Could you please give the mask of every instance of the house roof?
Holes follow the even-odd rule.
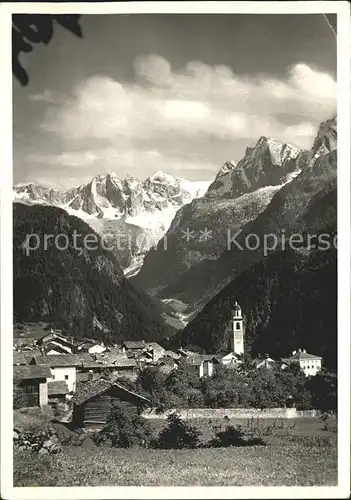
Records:
[[[136,367],[137,365],[135,359],[131,358],[128,358],[125,354],[121,353],[116,354],[107,351],[99,354],[89,355],[90,359],[83,360],[83,368],[108,367]]]
[[[16,380],[27,380],[32,379],[51,378],[51,372],[49,366],[45,365],[29,365],[25,366],[13,366],[14,378]]]
[[[73,402],[78,406],[94,397],[99,395],[113,388],[117,388],[136,399],[143,403],[151,403],[148,399],[127,389],[121,385],[116,382],[111,382],[107,380],[103,379],[97,379],[99,380],[84,382],[77,385],[77,389],[72,399]]]
[[[142,360],[144,358],[152,359],[153,357],[152,353],[149,351],[142,351],[144,352],[136,353],[134,359],[138,360]]]
[[[187,350],[182,348],[179,348],[178,351],[180,354],[186,357],[192,356],[196,356],[199,354],[194,351]]]
[[[156,349],[165,351],[165,350],[159,343],[155,342],[146,342],[146,346],[152,349]]]
[[[57,395],[61,394],[61,395],[69,393],[69,389],[65,381],[61,381],[57,380],[58,381],[49,381],[48,384],[48,395]]]
[[[89,373],[87,372],[78,372],[76,375],[76,379],[77,383],[82,382],[88,381],[89,379]]]
[[[22,352],[14,351],[13,354],[13,365],[27,365],[28,363],[28,359]]]
[[[229,358],[239,358],[239,355],[237,354],[233,351],[229,352],[228,354],[228,352],[223,354],[221,353],[215,355],[213,356],[217,359],[223,359],[228,357]]]
[[[165,365],[174,366],[174,363],[179,360],[177,359],[167,355],[165,355],[159,359],[156,363],[156,365],[164,364]]]
[[[300,351],[302,352],[298,352],[291,356],[287,358],[282,358],[282,361],[287,361],[291,362],[291,361],[310,360],[316,359],[320,360],[323,358],[322,357],[310,354],[306,352]]]
[[[59,367],[70,366],[72,367],[82,365],[82,362],[80,358],[81,355],[71,354],[61,354],[59,355],[46,355],[34,356],[35,363],[39,365],[45,364],[51,367]]]
[[[198,354],[194,356],[189,356],[186,361],[189,365],[199,366],[205,361],[209,361],[216,360],[216,359],[215,355]]]
[[[178,359],[180,358],[180,354],[176,353],[175,352],[170,350],[166,350],[164,354],[164,357],[169,357],[174,359]]]
[[[226,352],[228,351],[219,351],[215,356],[219,359],[221,359],[229,354],[233,354],[231,353]]]
[[[146,345],[145,340],[141,340],[137,341],[123,341],[122,344],[123,345],[127,348],[130,349],[142,349],[146,347]]]

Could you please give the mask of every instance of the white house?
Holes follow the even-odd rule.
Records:
[[[322,366],[322,357],[307,353],[305,349],[298,349],[298,351],[294,350],[291,356],[287,358],[282,358],[282,362],[289,364],[293,363],[297,363],[300,368],[305,374],[307,376],[314,376],[321,370]]]
[[[225,366],[235,366],[240,364],[241,362],[238,355],[234,352],[230,352],[230,353],[223,355],[216,355],[217,359],[219,359],[220,363]]]
[[[65,381],[68,387],[70,392],[74,392],[76,388],[76,375],[77,367],[82,365],[82,363],[78,356],[72,355],[66,354],[68,355],[48,355],[34,356],[30,364],[45,365],[49,365],[51,372],[51,378],[48,378],[48,381]]]

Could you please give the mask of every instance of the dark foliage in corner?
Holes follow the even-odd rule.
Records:
[[[22,86],[26,86],[29,81],[29,75],[19,60],[20,53],[23,52],[27,53],[33,51],[33,44],[37,44],[42,43],[46,45],[50,43],[54,32],[55,22],[78,37],[82,37],[82,32],[79,23],[80,15],[75,14],[71,15],[53,14],[55,15],[43,14],[14,14],[12,17],[12,68],[14,76],[18,79]]]

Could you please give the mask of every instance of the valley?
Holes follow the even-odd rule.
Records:
[[[98,235],[104,250],[97,251],[97,258],[115,259],[120,291],[116,296],[105,282],[91,296],[104,294],[110,304],[104,313],[103,298],[100,307],[93,298],[94,307],[88,306],[89,300],[77,283],[71,287],[76,307],[70,306],[68,317],[50,316],[53,284],[45,288],[46,277],[39,288],[21,267],[24,260],[15,254],[15,282],[32,286],[37,291],[24,301],[22,292],[17,291],[15,297],[16,314],[20,320],[31,321],[39,314],[40,321],[50,318],[59,326],[71,327],[81,323],[84,331],[93,316],[105,325],[111,338],[126,338],[127,332],[115,321],[112,309],[131,309],[127,304],[121,308],[122,290],[126,298],[130,292],[141,306],[149,310],[156,329],[152,332],[142,323],[134,331],[135,338],[164,339],[171,347],[190,344],[211,353],[225,348],[227,344],[223,327],[228,320],[235,299],[241,300],[246,311],[247,330],[246,343],[254,355],[265,350],[280,356],[299,342],[328,359],[328,365],[334,368],[336,353],[336,318],[334,313],[321,317],[318,336],[309,336],[317,310],[326,311],[325,303],[333,303],[332,311],[336,312],[336,247],[324,252],[308,247],[304,239],[299,249],[282,248],[282,235],[325,233],[333,236],[337,235],[336,214],[336,164],[337,124],[334,118],[321,123],[310,150],[305,150],[265,137],[260,137],[254,147],[247,147],[243,158],[237,163],[228,160],[221,167],[212,183],[203,181],[188,181],[158,172],[142,182],[129,176],[121,182],[115,174],[97,174],[91,182],[78,188],[60,192],[31,184],[14,188],[15,206],[15,241],[24,239],[24,229],[33,229],[32,218],[43,232],[43,219],[49,217],[54,234],[61,227],[72,228],[83,225],[86,233],[91,230]],[[266,234],[276,236],[276,248],[264,249],[262,243]],[[255,235],[261,243],[254,249],[245,247],[249,235]],[[58,263],[63,262],[61,253],[52,249],[50,255]],[[64,255],[73,263],[79,258],[69,249]],[[86,266],[91,259],[87,251],[78,260]],[[231,239],[236,233],[238,246]],[[305,290],[311,290],[304,300]],[[97,283],[103,278],[96,275]]]

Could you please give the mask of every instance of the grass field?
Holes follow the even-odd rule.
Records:
[[[182,450],[110,449],[97,448],[96,451],[79,448],[71,448],[56,456],[38,456],[31,458],[24,452],[16,453],[14,485],[19,486],[151,486],[295,486],[337,485],[336,449],[311,447],[290,443],[283,447],[275,445],[261,447]]]
[[[158,450],[138,448],[126,449],[101,448],[96,446],[89,440],[89,447],[65,447],[61,454],[50,456],[43,456],[15,450],[14,463],[14,486],[21,486],[199,486],[306,486],[327,485],[332,486],[337,484],[337,460],[336,433],[323,430],[323,425],[316,419],[300,419],[295,421],[275,422],[264,421],[264,425],[274,428],[270,435],[265,438],[266,446],[219,448],[203,448],[191,450]],[[204,442],[211,437],[211,426],[208,421],[191,421],[204,431]],[[155,420],[152,424],[156,431],[166,423]],[[247,425],[247,421],[233,422],[243,426]]]

